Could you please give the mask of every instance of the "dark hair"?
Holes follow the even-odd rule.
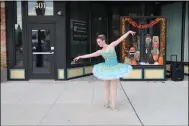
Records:
[[[106,36],[102,34],[100,35],[99,36],[98,34],[97,39],[100,39],[106,41]]]

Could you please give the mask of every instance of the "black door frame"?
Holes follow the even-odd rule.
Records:
[[[27,44],[28,42],[27,47],[28,49],[27,54],[28,58],[27,62],[28,66],[27,65],[28,71],[27,71],[28,73],[28,79],[56,79],[56,73],[55,75],[56,69],[56,45],[55,47],[56,43],[56,38],[55,34],[56,30],[55,26],[56,27],[55,23],[41,23],[37,22],[39,23],[28,23],[27,26]],[[50,30],[51,39],[50,39],[53,44],[54,48],[53,52],[55,53],[53,54],[48,55],[51,57],[51,73],[49,74],[33,74],[32,71],[33,67],[32,64],[33,66],[33,61],[32,59],[33,55],[32,53],[31,32],[32,29],[45,29],[43,30],[47,29]]]

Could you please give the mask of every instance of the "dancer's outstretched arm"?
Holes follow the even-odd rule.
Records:
[[[126,37],[130,34],[135,35],[135,33],[137,32],[129,31],[126,33],[118,39],[110,44],[110,46],[114,47],[117,46],[120,42],[121,44],[121,40],[122,41],[126,38],[128,38]]]
[[[79,56],[75,58],[74,57],[74,61],[78,61],[80,59],[89,58],[93,57],[97,57],[101,55],[101,50],[99,50],[93,53],[80,56]]]

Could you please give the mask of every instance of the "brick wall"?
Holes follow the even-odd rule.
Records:
[[[6,74],[7,72],[7,68],[6,70],[7,65],[5,64],[7,64],[7,60],[5,59],[7,59],[6,48],[6,25],[5,18],[6,20],[5,15],[5,3],[6,2],[2,1],[0,3],[1,10],[0,8],[1,23],[0,21],[1,27],[0,26],[1,30],[0,32],[1,44],[1,79],[6,80],[7,78],[7,74]]]

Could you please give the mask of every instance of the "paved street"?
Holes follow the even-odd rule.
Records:
[[[188,125],[188,81],[187,76],[184,82],[174,82],[169,80],[164,83],[149,81],[151,82],[121,81],[118,91],[118,104],[119,110],[118,112],[114,112],[109,109],[105,109],[103,106],[104,102],[104,83],[92,76],[66,81],[41,80],[21,81],[11,81],[1,84],[1,125],[35,125],[33,126],[41,125],[112,125],[158,125]]]

